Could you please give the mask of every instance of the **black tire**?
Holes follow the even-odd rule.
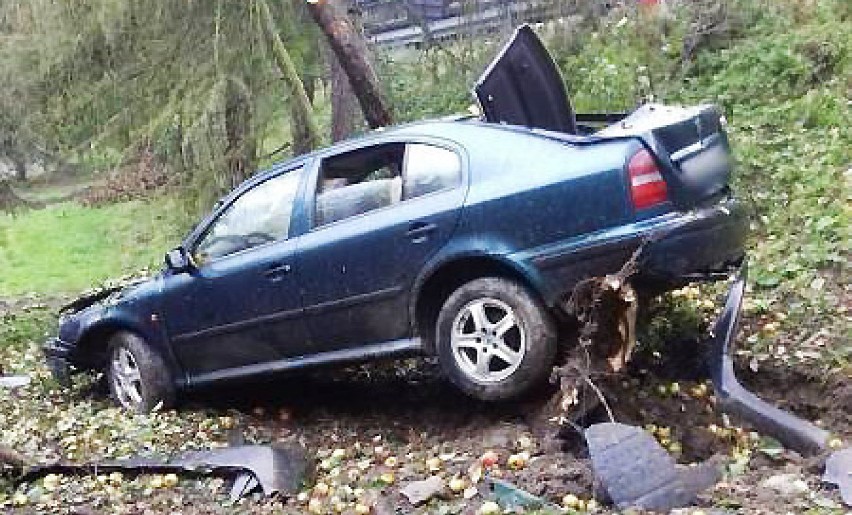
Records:
[[[139,413],[147,413],[155,408],[166,409],[173,407],[175,403],[175,386],[172,376],[162,357],[139,336],[133,333],[122,331],[114,335],[109,341],[107,362],[105,368],[111,396],[116,403],[126,409]],[[121,373],[121,363],[130,364],[134,367],[124,367],[127,372]],[[135,372],[131,372],[131,368],[135,368]]]
[[[438,357],[445,375],[465,393],[475,398],[488,401],[510,400],[518,397],[545,381],[549,375],[554,362],[557,346],[557,333],[554,320],[543,304],[521,284],[511,279],[495,277],[475,279],[463,285],[450,295],[439,313],[436,329]],[[493,329],[499,326],[493,318],[499,318],[509,307],[517,325],[499,337]],[[481,325],[492,329],[477,329],[474,312],[481,306],[486,320]],[[478,369],[480,356],[484,356],[485,370]],[[526,346],[523,353],[518,352],[522,345]],[[503,360],[502,355],[509,355],[510,360]],[[453,341],[454,330],[457,342]]]

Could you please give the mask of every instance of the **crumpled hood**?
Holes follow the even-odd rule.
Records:
[[[77,298],[60,308],[60,313],[67,314],[71,314],[79,312],[89,307],[107,300],[111,298],[117,300],[132,294],[139,287],[144,284],[156,281],[159,275],[152,276],[148,275],[147,270],[132,276],[121,278],[113,282],[109,282],[96,288],[85,291]]]

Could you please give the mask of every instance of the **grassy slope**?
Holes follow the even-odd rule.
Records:
[[[158,264],[164,252],[178,241],[179,224],[174,221],[175,201],[168,198],[154,201],[136,201],[93,208],[87,208],[70,202],[30,211],[14,216],[0,214],[0,297],[16,296],[31,292],[49,295],[72,293],[91,286],[106,279]]]
[[[739,197],[751,204],[755,214],[750,248],[751,284],[747,308],[752,323],[747,350],[759,359],[772,356],[786,362],[807,361],[818,356],[834,366],[849,370],[852,355],[848,263],[850,255],[850,167],[852,163],[852,129],[849,125],[852,90],[852,24],[848,23],[849,8],[839,1],[768,4],[744,0],[732,2],[729,38],[697,53],[695,60],[683,67],[679,60],[685,34],[679,24],[669,22],[666,36],[652,29],[655,22],[613,21],[582,41],[554,41],[560,48],[557,58],[580,111],[625,108],[639,95],[653,94],[658,101],[689,104],[711,102],[720,104],[726,113],[737,164],[733,185]]]

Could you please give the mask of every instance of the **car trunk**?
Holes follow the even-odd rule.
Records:
[[[557,67],[539,39],[527,24],[517,29],[510,40],[478,80],[473,90],[487,122],[517,125],[575,136],[571,142],[586,143],[615,138],[637,138],[654,155],[661,175],[667,185],[669,199],[678,209],[687,209],[717,199],[726,193],[732,168],[729,145],[721,112],[713,105],[682,107],[647,104],[622,117],[606,115],[597,118],[615,123],[585,137],[578,136],[577,118],[590,119],[596,116],[582,115],[575,116]]]

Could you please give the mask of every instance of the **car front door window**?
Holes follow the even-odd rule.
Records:
[[[300,171],[293,171],[266,180],[238,197],[210,226],[194,248],[193,257],[198,265],[267,243],[287,238],[289,231],[292,210],[299,183]]]

